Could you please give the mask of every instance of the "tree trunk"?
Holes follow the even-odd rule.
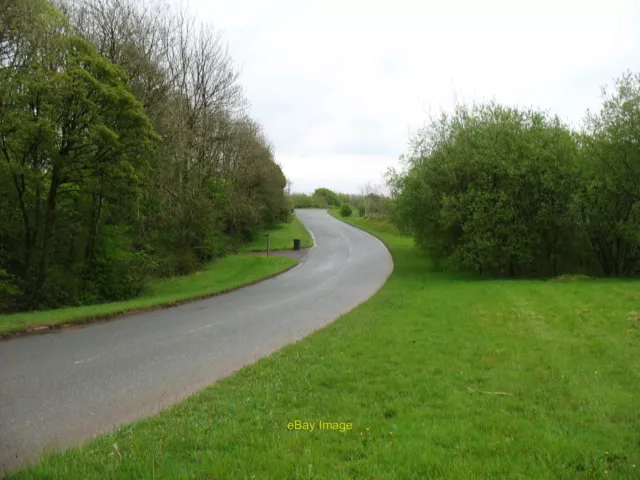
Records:
[[[31,239],[32,245],[32,249],[36,248],[41,227],[42,193],[42,179],[43,178],[39,177],[36,184],[35,198],[35,221],[33,229],[33,235]]]
[[[99,226],[101,219],[103,201],[104,197],[100,194],[93,194],[93,204],[89,234],[89,236],[85,253],[85,262],[90,263],[94,260],[95,254],[95,244],[96,246],[99,230]]]
[[[37,281],[34,289],[33,296],[36,300],[41,300],[45,283],[47,279],[50,258],[53,244],[54,230],[56,218],[56,210],[57,192],[62,180],[59,164],[54,164],[52,171],[51,183],[46,202],[45,209],[45,221],[43,241],[43,249],[38,271]]]
[[[612,276],[611,261],[609,255],[609,246],[606,241],[600,238],[596,237],[595,242],[592,239],[592,243],[595,244],[599,261],[605,276]]]
[[[24,244],[23,271],[24,279],[27,280],[29,271],[32,251],[32,246],[33,230],[24,200],[24,194],[25,190],[24,183],[24,175],[12,174],[13,180],[17,193],[19,206],[24,226]]]

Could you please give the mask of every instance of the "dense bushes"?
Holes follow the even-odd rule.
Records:
[[[579,189],[576,193],[573,208],[576,222],[588,236],[599,264],[606,275],[640,275],[640,75],[627,74],[616,82],[616,93],[606,94],[602,111],[596,115],[588,114],[586,124],[586,131],[580,138],[583,161],[583,170]]]
[[[342,203],[342,202],[338,194],[326,188],[317,188],[312,195],[301,193],[294,193],[292,196],[292,201],[295,208],[324,208],[339,207]]]
[[[291,197],[294,208],[327,208],[324,204],[320,203],[319,199],[315,198],[310,195],[302,193],[293,193]]]
[[[133,0],[60,0],[65,16],[44,0],[17,0],[0,6],[0,145],[0,311],[115,300],[137,295],[149,277],[188,273],[210,259],[225,253],[233,244],[251,237],[253,232],[286,219],[290,209],[284,190],[287,182],[259,125],[246,116],[246,106],[235,70],[215,30],[198,26],[182,12],[143,6]]]
[[[503,107],[494,103],[470,107],[463,106],[431,123],[413,139],[412,151],[406,158],[408,169],[404,175],[391,175],[390,183],[396,199],[394,216],[400,228],[414,235],[417,243],[427,249],[437,265],[489,274],[524,275],[552,275],[575,272],[594,272],[608,275],[640,273],[640,216],[640,152],[637,147],[640,136],[640,101],[638,77],[625,76],[619,83],[617,95],[607,98],[602,114],[588,118],[589,132],[574,134],[556,118],[540,112]]]
[[[295,193],[291,195],[291,200],[295,208],[332,208],[339,207],[347,202],[353,211],[357,212],[359,216],[366,217],[390,217],[392,210],[392,203],[391,199],[382,193],[383,187],[370,184],[366,184],[360,188],[360,194],[348,194],[335,192],[326,188],[317,188],[311,196],[303,193]]]
[[[326,188],[317,188],[313,194],[313,198],[317,200],[317,202],[321,204],[327,208],[335,207],[339,207],[342,203],[337,193],[330,190]]]

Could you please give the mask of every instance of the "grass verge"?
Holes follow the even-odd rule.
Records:
[[[104,319],[130,312],[170,306],[226,292],[268,278],[296,265],[297,261],[291,258],[238,255],[232,255],[213,262],[203,270],[190,275],[172,278],[152,284],[148,290],[138,297],[125,301],[65,308],[44,311],[28,312],[6,315],[0,315],[0,337],[41,328],[53,328],[67,324],[85,323],[94,320]]]
[[[257,235],[255,239],[250,243],[241,247],[239,251],[249,252],[250,251],[266,251],[267,240],[265,236],[268,231],[270,234],[270,250],[291,250],[293,247],[293,239],[301,239],[301,247],[309,247],[313,246],[313,241],[309,232],[295,215],[292,215],[291,221],[283,223],[272,229],[266,230]]]
[[[385,221],[346,220],[377,235],[390,248],[396,268],[385,285],[373,298],[307,339],[287,347],[165,411],[63,453],[52,455],[9,478],[74,478],[325,479],[530,478],[543,479],[640,478],[640,442],[640,325],[630,312],[639,310],[639,281],[609,280],[551,282],[530,280],[481,280],[432,272],[424,255]],[[316,424],[313,431],[287,428],[295,420]],[[336,430],[319,428],[318,421],[352,423]]]

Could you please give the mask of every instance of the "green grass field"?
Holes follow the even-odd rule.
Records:
[[[311,235],[295,215],[292,215],[292,220],[287,223],[281,223],[278,227],[268,230],[270,234],[270,250],[291,250],[293,247],[293,239],[301,239],[301,247],[309,247],[313,246],[313,241]],[[259,233],[251,243],[242,246],[238,251],[266,251],[267,240],[265,236],[267,230]]]
[[[266,358],[156,416],[122,428],[62,454],[50,456],[9,478],[282,479],[589,479],[597,478],[640,479],[640,327],[636,314],[640,308],[640,281],[608,280],[554,282],[535,280],[484,280],[432,272],[426,258],[384,221],[348,220],[378,235],[391,250],[396,268],[383,288],[371,299],[319,332]],[[318,422],[352,422],[351,430],[320,429]],[[287,425],[296,421],[315,423],[314,430],[290,430]]]
[[[91,320],[109,317],[132,311],[175,304],[192,299],[201,298],[243,286],[274,275],[296,265],[296,260],[282,257],[269,257],[241,255],[232,255],[214,262],[203,270],[190,275],[172,278],[152,284],[142,295],[130,300],[109,303],[5,315],[0,315],[0,336],[32,329],[40,325],[57,325],[71,323],[84,323]]]

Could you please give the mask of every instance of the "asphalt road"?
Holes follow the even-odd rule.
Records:
[[[392,259],[382,243],[366,233],[332,218],[324,210],[300,210],[297,215],[313,235],[316,244],[294,269],[274,278],[231,293],[169,309],[128,316],[115,321],[72,330],[0,341],[0,472],[13,469],[34,458],[45,449],[60,448],[79,443],[119,425],[157,412],[238,369],[324,326],[368,298],[380,288],[392,270]]]

